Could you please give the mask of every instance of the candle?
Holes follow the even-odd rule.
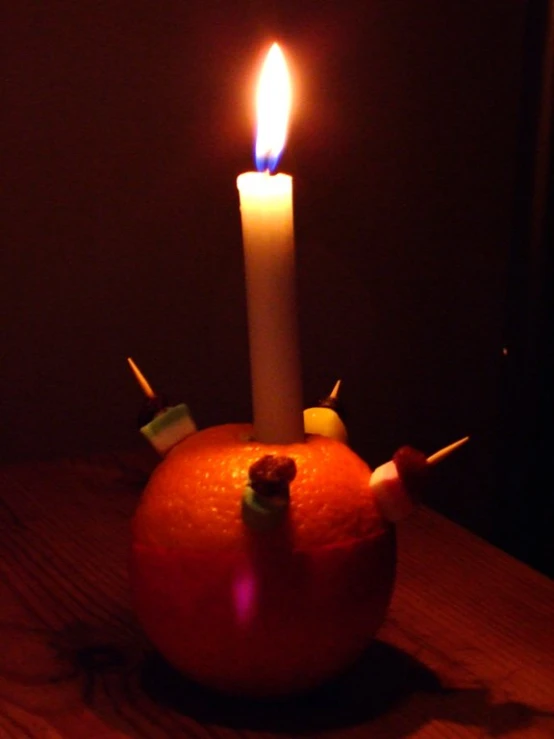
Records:
[[[256,143],[256,163],[259,171],[241,174],[237,179],[240,201],[246,284],[254,431],[255,438],[260,442],[285,444],[304,440],[299,346],[297,321],[295,259],[293,220],[292,176],[283,174],[272,175],[285,142],[290,104],[290,82],[284,58],[278,45],[274,43],[267,56],[258,85],[257,100],[258,129]]]

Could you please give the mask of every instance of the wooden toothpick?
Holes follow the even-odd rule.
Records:
[[[151,398],[151,399],[156,397],[156,394],[144,376],[135,363],[129,356],[127,359],[129,365],[146,397]]]
[[[334,387],[329,396],[329,397],[333,399],[337,399],[342,381],[339,379],[336,383]]]
[[[467,436],[441,449],[433,454],[427,458],[427,464],[432,465],[436,464],[455,450],[464,444],[471,438]]]

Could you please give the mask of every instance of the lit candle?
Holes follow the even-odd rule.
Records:
[[[274,43],[268,54],[262,70],[257,93],[258,129],[256,143],[256,164],[259,171],[241,174],[237,179],[240,201],[246,280],[254,433],[256,439],[264,443],[290,443],[303,440],[303,412],[297,319],[292,190],[292,177],[284,174],[272,175],[285,142],[291,98],[290,80],[284,58],[278,45]]]

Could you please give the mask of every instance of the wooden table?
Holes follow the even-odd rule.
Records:
[[[388,619],[369,653],[348,675],[310,696],[271,705],[218,697],[180,678],[146,645],[129,607],[126,573],[129,522],[153,460],[122,456],[5,467],[0,470],[0,738],[92,739],[184,737],[230,739],[254,737],[435,737],[554,737],[554,583],[435,513],[423,508],[399,527],[399,580]]]

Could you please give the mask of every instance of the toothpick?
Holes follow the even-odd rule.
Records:
[[[339,379],[336,383],[332,391],[331,392],[329,397],[332,399],[336,399],[338,397],[339,389],[340,391],[340,386],[342,381]]]
[[[464,444],[471,438],[467,436],[459,440],[436,452],[427,458],[427,462],[429,465],[433,465],[437,463],[454,451],[456,449]]]
[[[135,363],[129,356],[127,359],[128,363],[145,395],[149,398],[155,398],[156,394],[148,382]]]

